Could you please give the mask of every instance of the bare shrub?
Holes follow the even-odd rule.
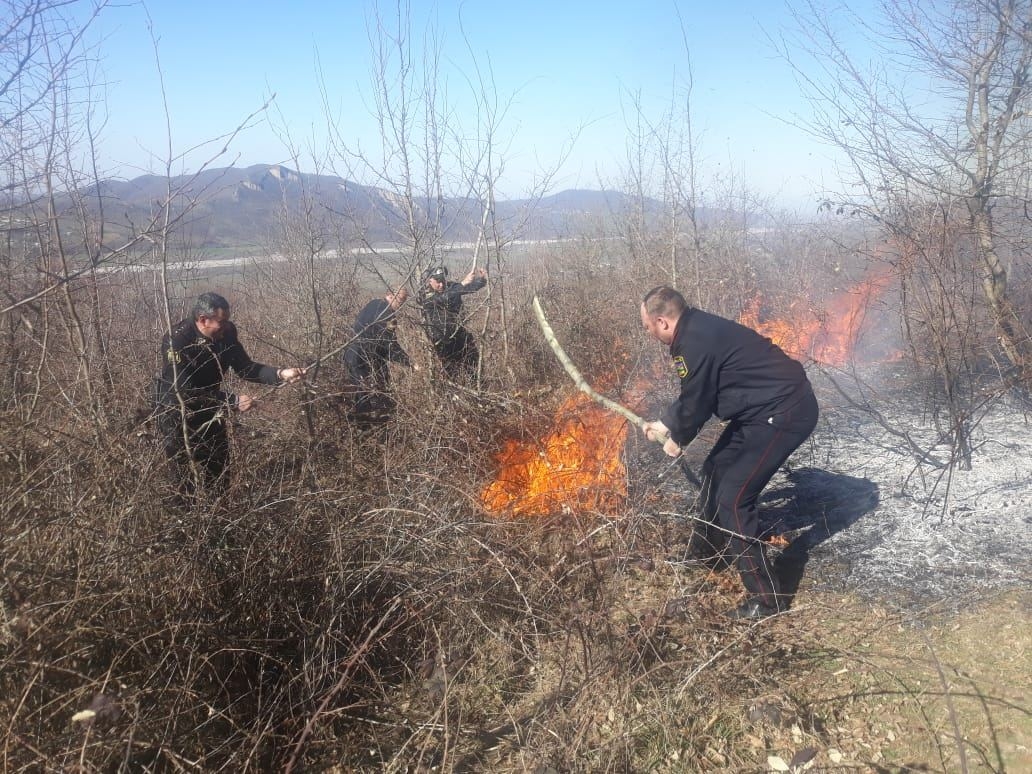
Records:
[[[671,194],[660,239],[650,241],[646,220],[604,224],[582,240],[538,249],[513,246],[520,224],[493,221],[494,169],[481,155],[459,182],[440,179],[440,153],[455,150],[432,88],[424,97],[418,126],[397,126],[427,139],[400,172],[338,149],[343,160],[384,175],[407,225],[390,251],[349,253],[364,224],[358,214],[322,212],[310,190],[283,204],[282,228],[269,249],[287,260],[245,266],[233,276],[170,269],[174,262],[199,258],[182,244],[169,193],[146,232],[161,272],[100,273],[87,239],[73,249],[48,238],[54,223],[45,209],[32,224],[33,240],[10,228],[2,251],[8,300],[0,357],[5,383],[0,410],[0,760],[5,771],[182,769],[248,771],[472,769],[602,771],[756,768],[745,704],[757,695],[791,712],[816,737],[821,723],[778,683],[784,672],[805,666],[773,628],[734,629],[720,615],[737,586],[675,561],[689,530],[690,499],[656,450],[633,435],[625,452],[633,483],[623,513],[613,516],[587,510],[523,521],[485,512],[481,499],[503,439],[545,432],[570,388],[535,327],[528,300],[539,293],[562,343],[591,379],[616,394],[663,358],[655,348],[643,355],[637,313],[640,296],[652,284],[684,277],[701,306],[733,316],[760,286],[786,304],[795,281],[830,282],[834,250],[787,232],[760,237],[730,211],[708,224],[697,218],[695,184],[675,191],[677,174],[692,163],[690,138],[661,133],[662,180]],[[198,291],[225,284],[247,348],[259,361],[321,363],[305,386],[261,390],[261,409],[232,418],[233,477],[224,495],[186,507],[168,506],[164,460],[146,416],[158,340]],[[397,414],[383,427],[366,431],[350,423],[334,358],[362,301],[444,256],[446,182],[468,191],[482,217],[476,239],[499,293],[469,310],[486,357],[477,390],[442,381],[412,310],[405,310],[400,337],[421,370],[397,374]],[[387,117],[402,118],[390,101],[389,78],[379,83]],[[929,292],[927,326],[943,320]],[[119,264],[139,257],[129,246],[117,253]],[[39,285],[36,268],[59,277]],[[946,357],[948,345],[919,354]]]
[[[4,437],[20,436],[3,465],[4,576],[3,721],[10,732],[3,753],[7,770],[83,765],[89,768],[161,766],[246,770],[292,765],[298,771],[330,760],[356,768],[405,768],[432,761],[444,768],[487,758],[515,766],[533,747],[560,768],[584,760],[601,769],[635,766],[657,752],[626,736],[605,737],[605,715],[653,712],[680,668],[669,660],[664,625],[623,590],[623,579],[665,539],[635,515],[615,522],[589,514],[539,523],[485,519],[478,493],[494,473],[492,455],[504,434],[543,426],[564,392],[564,380],[541,352],[522,291],[512,296],[510,346],[517,379],[488,366],[482,391],[466,391],[439,381],[431,368],[399,376],[397,417],[381,433],[360,433],[330,407],[289,386],[261,394],[262,410],[242,415],[233,423],[233,480],[223,499],[181,511],[164,506],[164,464],[147,424],[136,422],[161,328],[145,274],[136,286],[121,281],[101,293],[101,306],[132,335],[112,337],[109,363],[115,383],[128,388],[105,393],[100,429],[89,414],[69,413],[57,381],[42,383],[32,429],[5,413]],[[596,284],[543,282],[539,287],[568,345],[595,378],[603,379],[616,367],[613,342],[618,334],[633,343],[638,290],[607,268]],[[320,351],[312,327],[277,324],[277,313],[296,308],[295,267],[285,266],[242,289],[234,306],[242,337],[259,360]],[[418,362],[431,362],[420,330],[408,325],[401,333]],[[334,311],[323,317],[324,343],[339,337],[346,319]],[[76,362],[55,357],[46,367],[58,377]],[[316,261],[306,269],[330,274],[348,269]],[[332,389],[332,369],[327,369],[312,390]]]

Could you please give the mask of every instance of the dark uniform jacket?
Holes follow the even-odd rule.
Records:
[[[350,376],[355,379],[364,379],[374,375],[382,379],[387,376],[387,364],[392,361],[407,366],[411,364],[407,355],[398,343],[395,330],[396,323],[395,312],[385,298],[371,300],[360,312],[353,327],[355,338],[345,349],[344,358]]]
[[[161,346],[162,369],[156,383],[155,400],[158,409],[179,409],[177,394],[181,396],[192,421],[207,421],[225,404],[235,404],[236,396],[222,390],[223,375],[230,369],[247,381],[278,385],[280,381],[275,368],[252,361],[238,340],[237,331],[232,322],[225,323],[220,340],[214,341],[202,335],[193,320],[187,319],[174,326],[171,337],[167,333],[163,338]]]
[[[438,293],[428,286],[420,297],[424,326],[431,342],[437,347],[445,346],[449,340],[456,337],[462,327],[461,311],[462,305],[462,295],[478,291],[488,283],[485,277],[475,277],[471,283],[467,285],[450,281],[445,283],[445,288]]]
[[[679,317],[670,349],[675,369],[681,381],[679,397],[670,405],[663,417],[673,440],[683,447],[691,441],[711,415],[744,423],[776,423],[777,415],[801,400],[811,389],[802,365],[788,356],[767,338],[740,324],[690,307]]]

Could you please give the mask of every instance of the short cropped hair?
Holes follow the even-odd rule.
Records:
[[[688,304],[679,292],[668,286],[658,286],[649,291],[643,298],[643,304],[647,315],[651,318],[662,316],[671,319],[677,319],[688,308]]]
[[[192,310],[192,317],[194,321],[198,320],[201,316],[209,317],[213,317],[218,309],[222,309],[229,313],[229,302],[222,296],[213,292],[202,293],[196,300]]]

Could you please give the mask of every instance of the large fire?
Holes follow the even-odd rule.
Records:
[[[544,439],[531,442],[509,440],[496,458],[499,468],[497,478],[482,492],[482,502],[489,512],[517,515],[546,515],[561,512],[594,511],[604,513],[616,513],[626,499],[626,473],[621,454],[628,429],[626,420],[603,409],[579,391],[569,397],[558,410],[554,427]]]
[[[572,394],[556,412],[552,429],[542,438],[528,441],[508,440],[495,459],[499,469],[496,479],[484,489],[480,498],[487,512],[517,515],[548,515],[563,512],[617,513],[626,500],[626,472],[621,454],[628,430],[627,420],[596,405],[582,392]],[[864,281],[856,287],[831,298],[825,311],[816,311],[803,301],[793,305],[785,319],[760,321],[761,298],[754,298],[738,321],[762,333],[794,358],[809,359],[837,367],[848,363],[872,302],[884,292],[887,282],[881,277]],[[638,391],[625,394],[625,401]]]
[[[806,302],[797,302],[791,305],[787,317],[760,322],[761,297],[757,297],[751,300],[739,318],[739,322],[761,333],[792,357],[801,360],[810,359],[826,365],[841,367],[851,359],[871,305],[885,290],[888,283],[886,277],[874,277],[832,297],[824,311],[815,310]]]

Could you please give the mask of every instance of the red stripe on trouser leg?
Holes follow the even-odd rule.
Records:
[[[758,539],[759,525],[756,505],[759,495],[777,470],[809,434],[816,423],[816,403],[811,398],[812,407],[800,405],[799,427],[786,431],[768,424],[743,425],[735,422],[729,423],[707,459],[706,469],[712,471],[716,516],[728,540],[731,554],[735,560],[745,586],[751,597],[769,605],[776,604],[777,581],[765,557],[764,547]]]

